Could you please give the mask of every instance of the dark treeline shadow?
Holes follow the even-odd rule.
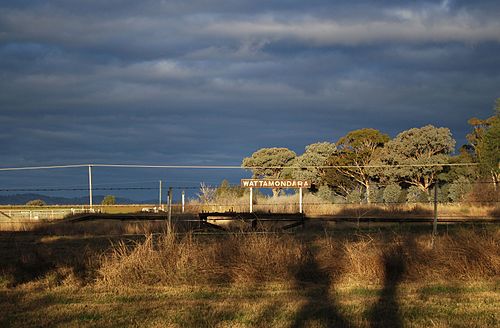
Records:
[[[100,238],[91,244],[84,236],[69,238],[51,238],[51,236],[41,235],[31,232],[0,232],[0,274],[7,276],[11,280],[8,287],[14,287],[20,284],[38,280],[50,273],[54,273],[54,278],[61,279],[65,277],[58,277],[59,274],[58,269],[63,269],[68,270],[77,278],[81,280],[82,284],[93,279],[94,269],[88,266],[96,263],[95,259],[97,255],[105,251],[112,243],[111,239]],[[88,258],[94,258],[93,262]]]

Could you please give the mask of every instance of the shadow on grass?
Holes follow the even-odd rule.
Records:
[[[384,267],[384,284],[377,302],[374,304],[369,313],[369,320],[371,324],[371,327],[395,327],[393,328],[403,327],[403,323],[398,302],[397,288],[403,277],[406,270],[404,249],[400,243],[395,246],[391,247],[384,252],[382,260]],[[405,240],[406,248],[411,250],[411,248],[416,246],[413,240]]]
[[[92,265],[97,265],[96,256],[103,253],[111,244],[111,239],[101,238],[90,239],[83,237],[63,238],[39,235],[29,232],[0,232],[0,276],[9,277],[9,288],[25,283],[39,280],[49,274],[55,274],[54,279],[58,275],[58,271],[70,273],[83,282],[92,280],[94,272]]]
[[[295,277],[295,286],[297,290],[304,290],[306,299],[303,305],[296,314],[295,319],[291,326],[295,328],[310,326],[312,321],[326,327],[349,327],[353,326],[342,314],[339,309],[339,305],[335,297],[330,292],[330,288],[332,281],[331,277],[323,270],[320,267],[315,257],[311,246],[307,244],[308,250],[308,259],[298,270]],[[343,261],[342,255],[338,259],[339,263]]]
[[[306,301],[299,310],[291,327],[304,327],[312,325],[326,327],[352,327],[356,326],[341,308],[338,300],[329,288],[336,285],[334,279],[330,276],[320,267],[309,247],[309,260],[300,268],[295,278],[297,290],[305,290]],[[369,311],[366,319],[371,327],[403,327],[403,321],[398,300],[397,289],[406,271],[405,258],[405,250],[411,252],[417,246],[413,239],[406,239],[404,242],[389,246],[384,251],[382,258],[384,270],[384,277],[383,286],[378,298]],[[343,266],[345,255],[342,251],[336,254],[338,265]]]
[[[220,309],[215,307],[210,304],[210,301],[207,300],[199,303],[191,309],[183,313],[179,313],[176,317],[174,321],[182,327],[215,327],[225,322],[232,322],[237,317],[237,312],[235,308],[231,309]]]
[[[381,218],[432,218],[433,212],[430,208],[417,204],[412,206],[397,204],[387,204],[382,206],[362,205],[350,206],[347,204],[333,215],[333,217],[348,218],[367,218],[365,217]]]

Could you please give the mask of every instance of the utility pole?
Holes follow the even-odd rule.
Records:
[[[89,203],[90,209],[92,212],[93,207],[93,203],[92,186],[92,165],[89,165],[88,168],[89,187]]]

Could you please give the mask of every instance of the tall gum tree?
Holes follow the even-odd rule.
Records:
[[[496,115],[488,119],[490,124],[485,129],[481,138],[476,147],[478,159],[480,164],[482,174],[487,177],[489,176],[495,186],[495,190],[498,190],[498,185],[500,182],[500,98],[497,98],[495,107]]]
[[[366,189],[366,197],[367,203],[371,203],[370,189],[372,170],[366,166],[370,165],[378,156],[380,150],[384,145],[390,139],[388,135],[383,133],[378,130],[370,128],[355,130],[340,138],[336,144],[338,152],[329,158],[328,164],[334,166],[341,166],[334,168],[338,173],[355,181]]]
[[[402,166],[383,168],[384,175],[394,180],[416,186],[422,191],[427,192],[429,188],[436,180],[437,174],[444,168],[440,165],[434,166],[419,166],[423,165],[445,164],[449,162],[449,157],[454,149],[455,142],[448,128],[438,128],[430,125],[419,128],[413,128],[402,132],[395,138],[387,143],[380,159],[382,164],[389,165],[404,165]]]
[[[292,165],[294,160],[297,156],[296,153],[286,148],[263,148],[253,153],[250,157],[243,158],[242,168],[250,168],[253,173],[253,178],[274,179],[290,178],[293,170],[286,168]],[[273,197],[277,197],[280,192],[280,188],[275,188],[271,191],[273,192]]]
[[[336,145],[329,142],[318,142],[306,146],[304,153],[296,158],[293,165],[302,168],[293,171],[293,177],[297,179],[309,180],[317,187],[323,184],[325,180],[326,169],[323,167],[327,165],[328,160],[336,151]]]

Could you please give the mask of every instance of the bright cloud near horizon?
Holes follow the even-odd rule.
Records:
[[[2,167],[77,163],[240,164],[242,159],[261,147],[287,147],[301,154],[307,144],[322,141],[334,141],[351,130],[367,127],[375,128],[394,136],[403,130],[428,124],[450,127],[458,145],[465,143],[468,118],[492,116],[494,100],[500,96],[500,3],[496,1],[279,1],[96,1],[23,1],[13,0],[0,3],[0,133]]]

